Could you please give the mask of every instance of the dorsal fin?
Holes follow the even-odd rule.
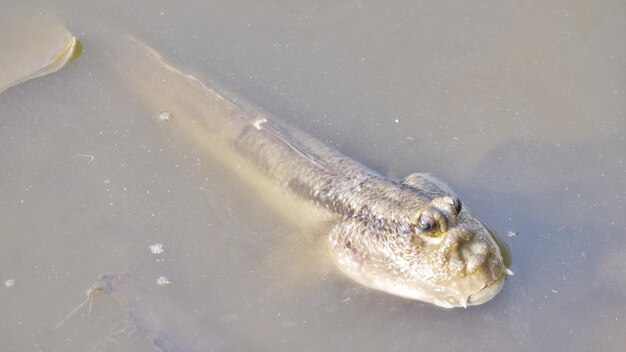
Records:
[[[457,196],[452,189],[440,179],[431,174],[425,173],[414,173],[407,176],[401,183],[421,191],[428,190],[431,196],[436,197],[448,195],[449,196]],[[440,192],[436,191],[440,189]]]
[[[289,133],[279,126],[270,122],[265,117],[258,117],[252,124],[257,130],[264,131],[275,137],[275,138],[295,152],[309,161],[317,167],[324,168],[325,164],[318,156],[309,150],[289,134]]]

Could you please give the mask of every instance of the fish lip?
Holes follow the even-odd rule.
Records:
[[[494,280],[486,284],[472,293],[466,292],[462,289],[452,290],[452,292],[447,292],[449,293],[442,296],[444,297],[435,298],[432,303],[443,308],[465,308],[472,306],[484,304],[496,296],[502,289],[507,275],[503,273]]]
[[[487,285],[477,292],[471,295],[467,299],[467,305],[479,305],[484,303],[490,300],[498,294],[502,290],[507,275],[503,272],[498,278],[491,283]]]

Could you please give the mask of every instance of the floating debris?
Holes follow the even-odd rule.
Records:
[[[513,231],[509,231],[507,235],[509,237],[516,237],[520,234],[517,232]]]
[[[158,118],[161,121],[168,121],[172,120],[174,116],[173,115],[172,113],[165,111],[159,113]]]
[[[3,53],[7,53],[7,60],[3,60],[0,76],[0,93],[9,88],[25,81],[53,73],[63,68],[68,61],[73,60],[81,54],[82,48],[77,39],[55,18],[33,20],[42,30],[36,30],[28,24],[20,32],[21,36],[13,35],[11,31],[0,33],[0,40],[3,44]],[[39,34],[34,38],[29,36]]]
[[[5,281],[5,286],[9,288],[14,286],[16,284],[16,280],[14,279],[9,279]]]
[[[160,243],[156,243],[154,244],[149,246],[150,251],[154,254],[162,254],[164,251],[163,246],[164,245]]]
[[[165,352],[198,351],[238,351],[242,350],[211,331],[207,331],[207,327],[183,311],[177,302],[171,301],[152,293],[149,287],[143,286],[141,280],[131,274],[121,274],[117,275],[102,275],[100,280],[89,287],[86,292],[87,297],[80,305],[72,310],[69,315],[56,325],[55,329],[59,328],[85,305],[89,305],[88,316],[91,311],[91,306],[97,293],[103,293],[113,298],[126,313],[126,326],[120,330],[113,332],[94,346],[94,350],[106,350],[108,343],[120,344],[116,337],[129,335],[137,332],[143,335],[150,341],[157,351]]]
[[[87,165],[91,164],[94,160],[95,159],[95,155],[85,154],[81,154],[79,153],[69,159],[84,158],[88,158]]]
[[[161,286],[163,286],[171,284],[171,281],[164,276],[160,276],[157,280],[157,284]]]

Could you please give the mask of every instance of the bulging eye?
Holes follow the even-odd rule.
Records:
[[[457,214],[459,214],[461,212],[462,208],[462,204],[460,200],[456,197],[450,197],[450,202],[452,206],[456,213]]]
[[[433,207],[428,206],[419,210],[418,211],[411,220],[411,224],[415,226],[415,230],[429,237],[439,237],[447,231],[448,227],[448,223],[446,218],[442,212]]]
[[[450,206],[452,212],[456,215],[457,215],[461,212],[462,208],[462,204],[460,200],[457,197],[453,196],[447,196],[440,198],[443,202],[445,206]]]
[[[421,214],[418,219],[417,224],[421,231],[426,232],[431,232],[437,229],[437,223],[434,218],[431,217],[425,214]]]

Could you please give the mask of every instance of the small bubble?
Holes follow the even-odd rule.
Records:
[[[159,113],[158,118],[161,121],[169,121],[173,119],[173,115],[169,112],[165,111]]]
[[[157,279],[157,284],[161,286],[163,286],[171,284],[171,282],[164,276],[162,276]]]

